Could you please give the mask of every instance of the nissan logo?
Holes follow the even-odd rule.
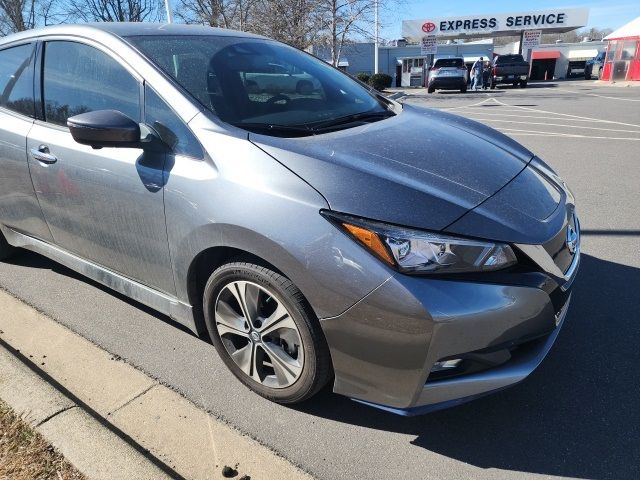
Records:
[[[422,31],[426,33],[430,33],[434,31],[436,29],[436,25],[432,22],[425,22],[422,26]]]
[[[578,234],[576,230],[570,225],[567,227],[566,240],[566,244],[569,251],[572,255],[576,252],[578,243]]]

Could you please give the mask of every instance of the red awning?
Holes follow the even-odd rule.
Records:
[[[538,51],[534,51],[532,54],[532,60],[552,59],[556,59],[560,58],[560,51],[550,50],[540,50]]]

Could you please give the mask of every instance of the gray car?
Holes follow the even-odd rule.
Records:
[[[409,415],[454,405],[519,382],[534,370],[550,349],[566,316],[580,255],[579,225],[571,192],[551,168],[521,145],[486,126],[452,114],[395,103],[311,55],[266,38],[233,31],[191,26],[144,24],[60,25],[10,36],[0,40],[0,258],[7,258],[19,247],[35,251],[169,316],[201,336],[210,338],[227,366],[244,384],[266,398],[283,403],[303,402],[331,381],[334,392],[395,413]],[[274,64],[307,80],[301,87],[279,92],[277,78],[259,90],[247,83],[265,75],[275,76]]]

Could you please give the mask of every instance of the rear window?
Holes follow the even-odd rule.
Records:
[[[524,62],[523,56],[518,54],[518,55],[513,54],[515,55],[503,55],[496,58],[496,64],[514,63],[523,62]]]
[[[450,59],[439,59],[435,61],[434,67],[436,68],[451,67],[455,67],[460,68],[464,66],[464,63],[462,58],[452,58]]]

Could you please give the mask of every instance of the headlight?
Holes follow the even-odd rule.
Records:
[[[369,251],[389,265],[404,273],[454,273],[492,271],[506,268],[518,262],[510,246],[506,244],[462,238],[438,233],[433,233],[391,225],[327,211],[322,211],[323,215],[348,234]]]

